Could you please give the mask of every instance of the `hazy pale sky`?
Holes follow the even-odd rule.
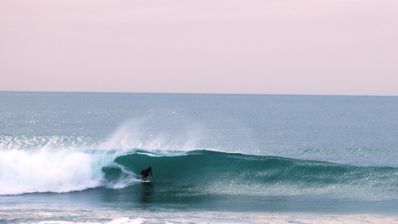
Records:
[[[232,93],[320,94],[398,95],[398,0],[392,0],[33,0],[0,0],[0,91],[79,91]]]

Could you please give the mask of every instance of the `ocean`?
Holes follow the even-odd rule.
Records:
[[[376,96],[324,96],[211,94],[65,93],[0,92],[0,223],[39,223],[43,224],[64,223],[302,223],[398,223],[398,97]],[[153,168],[151,183],[142,183],[139,172],[149,166]]]

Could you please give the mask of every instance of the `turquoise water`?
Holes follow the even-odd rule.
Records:
[[[309,96],[246,95],[145,94],[57,93],[12,93],[2,92],[0,96],[0,221],[18,223],[49,221],[42,213],[61,214],[57,221],[90,222],[87,214],[76,215],[73,209],[85,211],[100,211],[104,210],[139,216],[143,212],[155,213],[166,212],[185,214],[214,211],[225,212],[253,212],[260,214],[265,212],[352,213],[398,214],[398,189],[398,97]],[[154,175],[151,184],[141,184],[138,173],[149,165],[153,167]],[[15,218],[21,215],[21,211],[31,211],[23,214],[25,218]]]

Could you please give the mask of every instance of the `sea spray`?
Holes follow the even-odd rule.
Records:
[[[187,151],[196,149],[197,145],[200,140],[201,133],[200,128],[196,125],[192,124],[184,126],[181,126],[180,134],[171,135],[167,129],[159,128],[154,128],[153,121],[143,118],[141,119],[130,119],[122,123],[104,142],[100,143],[97,147],[101,149],[117,149],[120,151],[124,151],[134,149],[134,148],[161,151]]]

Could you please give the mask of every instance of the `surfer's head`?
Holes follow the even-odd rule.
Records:
[[[152,169],[152,167],[150,166],[146,169],[149,171],[153,170]]]

